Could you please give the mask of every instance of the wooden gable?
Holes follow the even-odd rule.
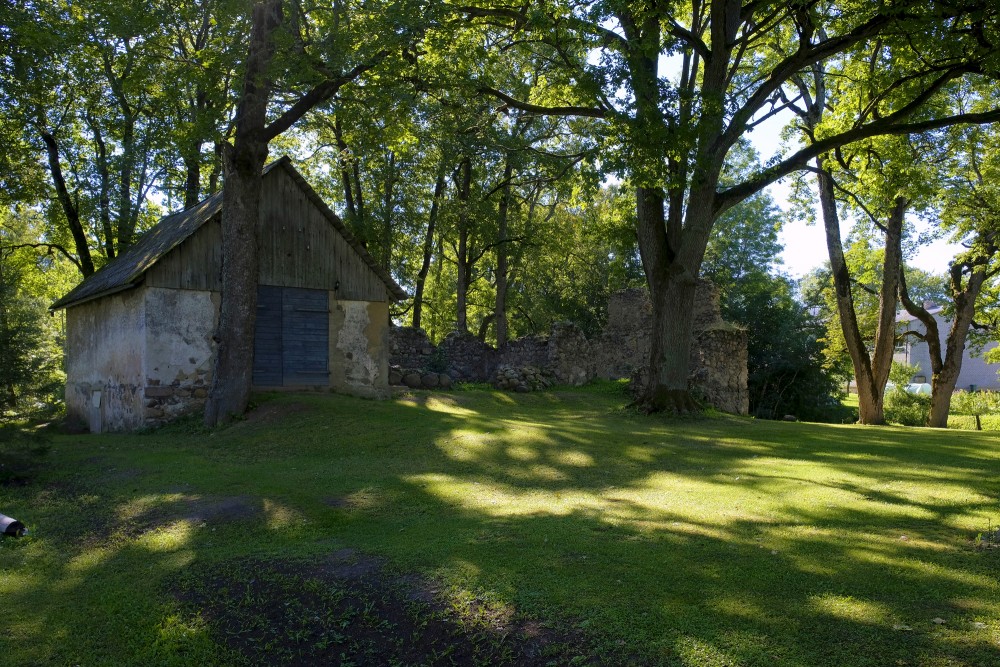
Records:
[[[260,269],[258,284],[271,286],[331,290],[337,299],[363,301],[386,301],[400,297],[401,290],[373,269],[369,260],[355,248],[357,242],[349,238],[331,222],[332,213],[317,204],[318,198],[298,175],[289,169],[277,168],[268,171],[263,177],[258,234]],[[221,236],[220,213],[216,215],[159,261],[146,272],[146,284],[155,287],[221,291]]]

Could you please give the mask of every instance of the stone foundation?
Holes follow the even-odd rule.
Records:
[[[168,385],[160,384],[160,380],[148,379],[149,384],[144,388],[145,406],[145,424],[149,426],[168,422],[180,416],[203,410],[211,383],[212,371],[206,368],[200,368],[190,373],[182,373]]]

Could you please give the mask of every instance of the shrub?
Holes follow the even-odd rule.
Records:
[[[908,426],[925,426],[929,415],[931,396],[913,394],[906,391],[901,387],[897,386],[889,389],[885,398],[884,409],[886,420],[892,423]]]
[[[951,412],[956,414],[974,416],[977,430],[982,430],[981,416],[991,414],[1000,414],[1000,393],[987,391],[968,392],[964,391],[958,391],[953,394],[951,404]]]
[[[50,448],[47,438],[35,432],[26,430],[19,425],[10,424],[4,425],[0,423],[0,489],[5,486],[15,486],[29,483],[41,465]]]
[[[925,426],[929,415],[931,400],[930,396],[914,394],[906,391],[906,387],[910,379],[917,371],[918,367],[903,363],[893,362],[890,372],[890,383],[885,396],[884,409],[886,420],[893,423],[908,426]]]

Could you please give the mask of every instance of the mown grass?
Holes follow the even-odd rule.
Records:
[[[1000,524],[1000,446],[996,434],[757,421],[732,417],[674,419],[641,416],[624,408],[625,397],[606,387],[515,396],[491,391],[424,393],[378,402],[328,395],[267,395],[247,420],[213,432],[184,423],[144,435],[53,436],[39,468],[21,485],[0,486],[0,512],[20,518],[33,532],[27,539],[0,539],[0,661],[4,664],[308,664],[314,655],[334,664],[518,663],[509,646],[524,636],[504,629],[532,623],[557,637],[536,662],[692,665],[1000,665],[1000,554],[988,530]],[[322,573],[331,553],[377,558],[385,574],[368,598]],[[474,636],[475,650],[449,652],[447,631],[422,654],[405,650],[427,630],[421,614],[461,625]],[[412,573],[431,583],[436,607],[401,597],[414,611],[395,619],[377,613]],[[369,638],[406,631],[391,659]],[[361,600],[353,606],[337,606],[344,597]]]

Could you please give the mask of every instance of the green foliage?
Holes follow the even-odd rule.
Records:
[[[573,199],[555,206],[538,221],[534,241],[522,253],[510,300],[513,311],[510,324],[515,335],[546,334],[555,321],[573,321],[590,337],[599,332],[607,322],[607,304],[611,294],[625,288],[646,286],[634,234],[634,200],[623,188],[607,187],[595,193],[578,192]]]
[[[178,210],[190,199],[198,200],[218,187],[223,137],[227,135],[237,54],[246,50],[240,37],[246,5],[238,0],[183,0],[167,5],[122,5],[104,0],[68,3],[46,0],[28,3],[6,3],[2,8],[0,43],[5,58],[0,69],[0,119],[5,147],[3,162],[3,202],[34,210],[45,215],[45,225],[32,240],[52,244],[74,260],[83,275],[113,259],[159,218],[164,208]]]
[[[982,417],[986,415],[1000,415],[1000,392],[982,391],[971,392],[963,391],[958,391],[953,394],[950,407],[952,413],[975,417],[976,430],[982,430]]]
[[[62,318],[50,316],[47,307],[69,283],[73,270],[69,263],[52,254],[40,255],[30,247],[16,248],[25,237],[30,237],[38,220],[34,216],[8,214],[0,210],[0,419],[14,415],[24,415],[53,408],[62,402],[63,376],[62,367]]]
[[[892,389],[886,393],[884,403],[884,412],[886,420],[891,423],[907,426],[922,426],[926,425],[929,413],[931,396],[914,394],[897,387]]]
[[[884,402],[884,413],[888,422],[908,426],[922,426],[926,425],[930,409],[931,397],[908,392],[906,388],[912,377],[919,369],[915,366],[909,364],[893,361],[890,369],[889,380]]]
[[[777,236],[780,220],[777,210],[768,196],[758,195],[731,210],[717,222],[706,256],[703,274],[718,285],[723,318],[746,328],[748,336],[748,387],[751,415],[778,420],[789,413],[808,421],[842,422],[849,419],[849,413],[840,403],[841,379],[824,364],[823,327],[794,296],[793,282],[773,271],[781,249]]]
[[[450,363],[446,352],[444,348],[440,346],[436,346],[433,350],[427,364],[427,369],[436,372],[442,373],[448,370]]]
[[[912,377],[921,371],[918,366],[898,361],[893,361],[890,368],[889,377],[888,381],[893,385],[891,389],[905,389],[911,382]]]
[[[47,437],[20,424],[0,422],[0,488],[7,486],[21,486],[30,483],[45,463],[50,449],[50,441]],[[0,513],[4,510],[0,506]]]
[[[974,392],[964,391],[958,391],[953,394],[951,406],[953,411],[958,414],[974,416],[980,416],[990,414],[1000,414],[1000,392],[988,391],[978,391]]]

